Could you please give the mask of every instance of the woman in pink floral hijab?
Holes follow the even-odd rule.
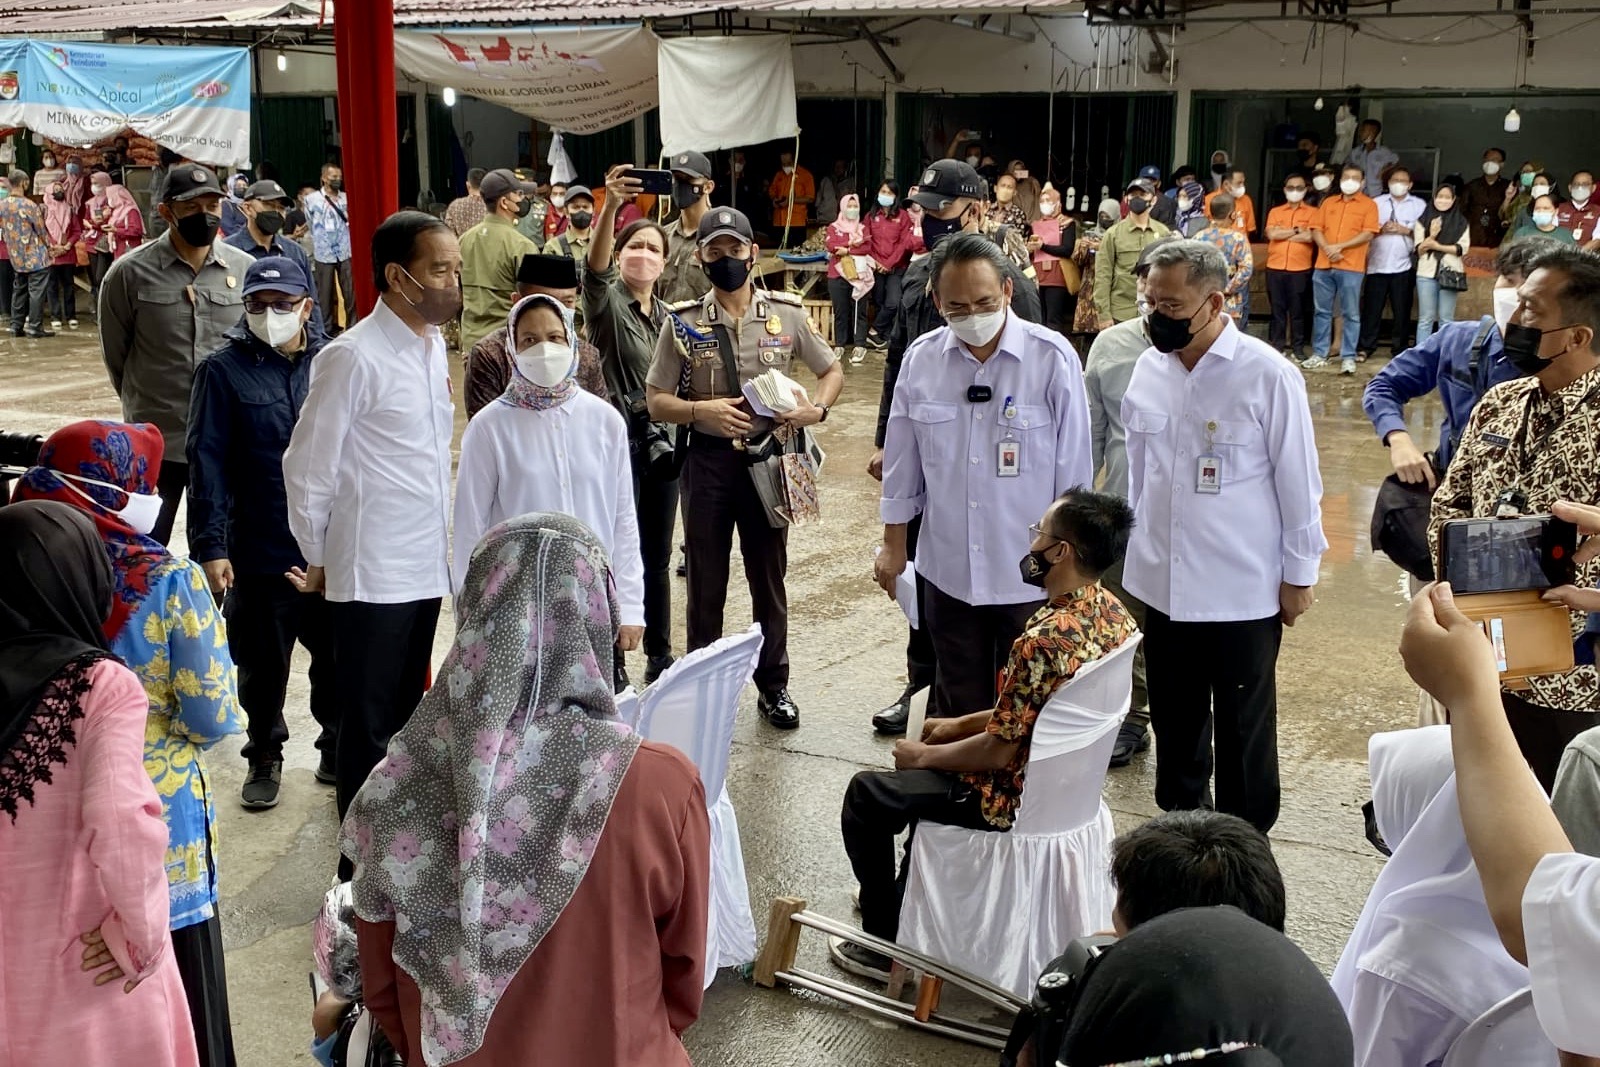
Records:
[[[473,552],[456,610],[458,635],[433,687],[353,801],[340,843],[352,860],[365,1001],[406,1062],[437,1067],[471,1057],[473,1067],[534,1062],[689,1064],[678,1036],[699,1013],[706,941],[709,829],[704,793],[693,765],[674,749],[643,741],[616,717],[611,682],[619,613],[608,561],[596,535],[571,516],[535,513],[493,528]]]

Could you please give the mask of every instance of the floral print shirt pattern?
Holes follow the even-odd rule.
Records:
[[[0,240],[4,240],[14,271],[30,273],[46,269],[50,264],[48,241],[41,208],[25,196],[11,195],[0,200]]]
[[[1222,252],[1229,269],[1229,283],[1225,291],[1226,300],[1225,309],[1226,313],[1238,320],[1244,309],[1244,300],[1248,295],[1250,282],[1254,269],[1253,252],[1248,238],[1242,231],[1229,227],[1221,227],[1213,224],[1195,233],[1193,239],[1205,241],[1214,245]]]
[[[1009,829],[1022,796],[1033,728],[1040,711],[1057,689],[1086,665],[1112,652],[1138,630],[1134,620],[1120,601],[1097,582],[1053,600],[1035,614],[1013,646],[1007,665],[1001,676],[1000,697],[986,732],[1008,742],[1021,742],[1007,767],[991,772],[967,772],[960,777],[980,793],[982,815],[992,826]]]

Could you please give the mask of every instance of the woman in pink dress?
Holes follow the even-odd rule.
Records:
[[[107,652],[102,626],[114,596],[110,562],[93,525],[77,510],[55,502],[23,502],[0,509],[0,961],[0,1064],[126,1064],[154,1067],[195,1067],[197,1055],[185,997],[170,947],[164,861],[168,835],[156,790],[144,769],[142,747],[149,702],[136,676]]]

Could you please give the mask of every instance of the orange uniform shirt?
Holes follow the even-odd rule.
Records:
[[[815,200],[815,182],[810,172],[803,167],[797,166],[792,176],[780,170],[771,181],[768,194],[774,202],[773,213],[773,225],[780,228],[787,225],[793,228],[802,228],[806,225],[808,206],[801,200]],[[788,208],[791,181],[793,182],[795,202],[791,212]]]
[[[1331,194],[1323,201],[1314,228],[1321,232],[1325,241],[1331,244],[1341,243],[1364,231],[1376,234],[1380,231],[1376,201],[1364,194],[1359,193],[1349,199],[1340,194]],[[1332,269],[1365,274],[1369,243],[1344,250],[1339,262],[1331,263],[1319,247],[1315,262],[1315,269]]]
[[[1314,243],[1293,242],[1288,240],[1274,240],[1268,239],[1267,270],[1302,271],[1311,270],[1317,249]],[[1266,223],[1266,230],[1299,228],[1303,232],[1308,232],[1317,225],[1318,209],[1302,202],[1298,204],[1282,204],[1269,211]]]

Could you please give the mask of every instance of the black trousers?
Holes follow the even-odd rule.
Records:
[[[866,308],[864,303],[854,299],[851,282],[841,277],[827,279],[828,291],[831,299],[834,313],[834,347],[847,347],[866,344]]]
[[[37,331],[42,327],[50,275],[47,268],[29,272],[14,271],[10,309],[13,332],[22,330]]]
[[[636,457],[633,469],[633,484],[644,574],[645,633],[642,647],[647,657],[656,659],[671,653],[671,624],[672,552],[679,499],[679,480],[665,481],[644,476]]]
[[[919,580],[916,591],[917,595],[918,617],[925,625],[910,628],[906,650],[908,686],[914,691],[928,688],[934,685],[936,678],[936,658],[931,638],[926,627],[926,605],[925,584]],[[920,514],[912,518],[907,527],[907,559],[915,559],[922,518]]]
[[[1535,705],[1517,694],[1502,691],[1502,700],[1508,721],[1522,753],[1547,793],[1552,792],[1560,761],[1568,743],[1581,733],[1600,724],[1600,712],[1575,712]]]
[[[952,597],[918,575],[923,623],[929,633],[938,667],[928,714],[933,717],[956,717],[995,707],[998,690],[998,676],[1008,659],[1014,642],[1043,601],[1002,605],[971,605]]]
[[[904,270],[876,274],[872,299],[876,310],[873,327],[883,339],[887,340],[888,333],[900,306],[904,275]]]
[[[1215,809],[1245,818],[1265,834],[1274,824],[1279,813],[1280,793],[1276,731],[1276,665],[1283,627],[1279,616],[1240,622],[1176,622],[1152,607],[1146,607],[1145,645],[1151,722],[1156,738],[1156,801],[1164,811],[1212,807],[1210,782],[1215,765]]]
[[[246,713],[248,740],[241,753],[249,763],[282,760],[284,744],[290,736],[283,712],[293,650],[297,640],[310,654],[311,713],[322,729],[315,746],[331,758],[337,751],[340,706],[337,700],[332,629],[329,624],[329,606],[322,596],[299,593],[282,574],[238,574],[226,602],[229,648],[238,669],[239,700]]]
[[[356,322],[354,285],[351,259],[336,263],[314,262],[313,268],[317,290],[318,307],[322,309],[325,327],[329,336],[334,336]],[[336,311],[342,297],[344,312],[344,324],[340,327]],[[337,280],[338,292],[334,285]]]
[[[190,1012],[201,1067],[234,1067],[236,1062],[232,1036],[222,937],[219,918],[214,915],[211,919],[171,931],[173,952]]]
[[[1076,310],[1077,297],[1064,286],[1052,285],[1039,287],[1042,307],[1042,324],[1064,336],[1070,333]]]
[[[90,271],[91,285],[91,311],[98,321],[99,315],[99,299],[102,283],[114,260],[113,253],[96,251],[91,253]]]
[[[341,822],[371,770],[384,757],[390,738],[408,721],[426,689],[441,600],[437,598],[403,603],[329,602],[336,673],[335,696],[342,710],[337,755],[337,807]]]
[[[63,323],[76,318],[76,292],[75,277],[76,267],[73,263],[64,265],[52,265],[49,270],[50,276],[50,284],[48,294],[48,303],[54,319]]]
[[[770,694],[787,686],[789,677],[787,594],[785,584],[787,565],[787,529],[773,529],[749,474],[745,456],[725,440],[693,434],[681,481],[688,570],[687,617],[688,651],[705,647],[722,637],[733,534],[736,528],[755,620],[762,628],[764,641],[754,678],[758,691]]]
[[[187,463],[183,461],[163,460],[158,479],[157,492],[163,500],[155,528],[151,532],[150,536],[164,546],[170,541],[180,505],[187,487],[189,473]]]
[[[1269,330],[1269,344],[1278,351],[1290,348],[1297,352],[1305,351],[1308,342],[1313,312],[1312,287],[1312,270],[1291,271],[1268,269],[1266,273],[1266,284],[1271,314]]]
[[[14,281],[17,275],[9,258],[0,259],[0,311],[9,315],[12,306]]]
[[[846,789],[841,816],[841,835],[859,887],[863,931],[891,941],[897,937],[900,912],[906,883],[911,835],[906,838],[905,851],[897,865],[895,854],[895,836],[909,828],[914,836],[916,824],[922,820],[969,828],[1002,832],[982,818],[979,794],[953,773],[927,770],[863,771],[856,774]]]
[[[1370,353],[1377,347],[1384,307],[1387,303],[1392,310],[1393,326],[1391,337],[1391,350],[1397,353],[1410,345],[1412,308],[1415,290],[1415,270],[1392,274],[1368,274],[1363,283],[1361,301],[1361,328],[1358,350]]]

